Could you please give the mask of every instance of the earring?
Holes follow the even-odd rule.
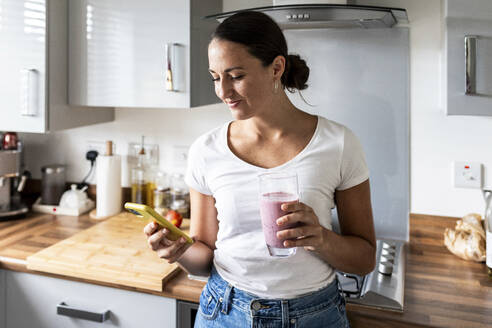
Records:
[[[275,95],[278,91],[278,80],[275,80],[274,85],[274,93]]]

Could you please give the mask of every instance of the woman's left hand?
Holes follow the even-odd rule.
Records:
[[[283,241],[284,247],[303,247],[308,250],[312,251],[321,252],[323,247],[326,246],[326,239],[329,230],[323,227],[319,224],[319,220],[313,209],[300,201],[295,203],[286,203],[282,204],[281,209],[287,212],[292,212],[277,219],[277,223],[279,229],[283,229],[283,226],[291,224],[300,223],[299,227],[285,229],[277,232],[277,238]]]

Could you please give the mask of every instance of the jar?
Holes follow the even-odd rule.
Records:
[[[163,189],[156,188],[154,191],[154,198],[153,202],[154,206],[154,209],[162,212],[170,207],[171,199],[170,190],[169,188]]]
[[[186,218],[190,218],[190,207],[189,190],[187,186],[184,181],[184,174],[174,173],[171,178],[171,186],[170,190],[171,198],[171,208],[178,211]]]
[[[2,142],[1,149],[6,150],[15,150],[17,149],[18,137],[16,132],[5,132],[2,137]]]
[[[42,172],[41,200],[41,204],[50,205],[58,205],[61,197],[65,190],[65,184],[66,180],[65,175],[65,166],[56,164],[49,165],[43,166],[41,170]]]
[[[170,206],[171,198],[168,177],[166,173],[162,171],[157,171],[154,178],[154,182],[155,188],[153,191],[153,206],[156,211],[160,214],[164,216],[167,212]]]

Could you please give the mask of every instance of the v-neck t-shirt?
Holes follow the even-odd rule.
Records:
[[[229,122],[199,137],[190,148],[188,156],[188,165],[185,181],[189,187],[205,195],[212,195],[215,200],[219,228],[214,253],[214,264],[221,277],[235,287],[263,298],[279,298],[290,299],[318,290],[328,285],[335,277],[334,269],[314,253],[299,247],[294,255],[284,258],[270,257],[263,234],[259,206],[259,175],[268,172],[296,172],[298,176],[299,192],[299,200],[312,208],[317,216],[321,225],[327,229],[332,229],[332,218],[331,211],[335,207],[334,194],[336,190],[345,190],[368,180],[369,174],[361,144],[352,131],[338,123],[319,116],[316,129],[308,144],[293,158],[275,168],[264,168],[253,165],[241,159],[230,150],[227,140]]]

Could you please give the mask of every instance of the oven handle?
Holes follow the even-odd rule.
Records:
[[[99,322],[103,322],[109,319],[110,313],[109,309],[101,313],[93,312],[75,308],[68,305],[64,302],[57,305],[57,314],[80,319],[91,321]]]

